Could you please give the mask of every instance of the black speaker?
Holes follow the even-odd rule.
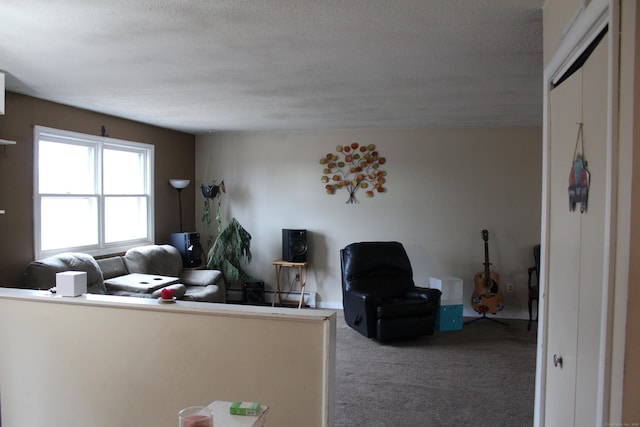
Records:
[[[202,263],[202,248],[200,242],[200,235],[196,232],[183,232],[179,233],[171,233],[170,238],[170,244],[178,249],[181,254],[183,261],[183,266],[187,268],[192,268],[200,266]]]
[[[244,304],[261,305],[265,304],[265,296],[264,281],[257,281],[255,282],[247,282],[243,283],[243,297],[242,301]]]
[[[307,234],[306,230],[300,229],[282,229],[282,257],[283,261],[292,262],[306,262],[308,249],[307,240]]]

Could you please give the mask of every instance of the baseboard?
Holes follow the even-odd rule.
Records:
[[[300,299],[300,292],[282,292],[281,295],[283,305],[298,307]],[[231,289],[227,289],[227,297],[226,299],[228,303],[242,303],[243,297],[243,290],[230,288]],[[304,295],[303,303],[305,307],[318,308],[316,302],[316,292],[305,292]],[[265,290],[265,304],[272,305],[274,298],[274,292],[269,290]]]
[[[339,310],[343,310],[343,305],[342,301],[317,301],[317,294],[314,292],[305,292],[304,301],[305,306],[313,308]],[[528,313],[519,311],[517,312],[506,309],[494,315],[488,315],[493,318],[506,320],[508,319],[521,320],[528,320]],[[242,303],[242,290],[227,289],[227,302]],[[287,292],[287,305],[297,306],[301,292]],[[463,314],[464,318],[472,318],[481,316],[470,307],[464,307]],[[273,291],[266,290],[265,293],[265,299],[267,304],[271,305],[273,300]],[[283,293],[283,300],[285,297],[285,293]],[[534,320],[536,316],[534,312]]]
[[[282,304],[286,305],[297,306],[300,300],[300,292],[282,292],[281,295],[282,300]],[[316,299],[316,292],[304,292],[303,302],[303,306],[313,308],[317,308]],[[274,299],[274,291],[265,291],[265,298],[268,304],[272,304]],[[276,302],[280,302],[279,301],[276,296]]]
[[[495,318],[499,320],[501,319],[505,320],[509,319],[518,320],[528,320],[528,312],[517,312],[506,309],[495,314],[487,314],[487,317]],[[478,313],[474,310],[472,308],[464,307],[463,312],[463,316],[468,318],[481,317],[482,315]],[[536,313],[534,313],[533,318],[536,319]]]
[[[334,302],[336,301],[321,301],[319,302],[318,303],[318,308],[325,309],[343,310],[343,305],[342,301]]]
[[[488,315],[499,319],[528,320],[528,313],[520,311],[514,311],[506,309],[494,315]],[[317,308],[326,309],[343,310],[343,305],[342,301],[319,301],[317,304]],[[464,307],[463,312],[463,316],[471,318],[481,316],[480,314],[479,314],[471,308]],[[536,318],[536,314],[534,312],[534,319]]]

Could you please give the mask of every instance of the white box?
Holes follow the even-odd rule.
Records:
[[[431,288],[439,289],[442,293],[441,300],[441,305],[452,305],[463,304],[463,280],[459,278],[450,276],[440,278],[436,277],[429,277],[429,284]]]
[[[68,271],[56,273],[56,294],[60,296],[79,296],[87,292],[87,273],[80,271]]]

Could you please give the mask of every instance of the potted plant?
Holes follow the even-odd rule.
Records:
[[[201,185],[201,190],[205,199],[203,204],[203,208],[201,220],[206,226],[209,231],[209,234],[207,238],[207,246],[211,249],[213,241],[213,234],[211,230],[211,226],[213,221],[211,214],[211,204],[213,200],[217,198],[215,218],[217,226],[216,229],[218,236],[221,231],[221,193],[226,193],[223,179],[217,186],[214,179],[213,184],[209,185],[205,183]]]
[[[251,234],[238,222],[236,218],[232,218],[228,224],[219,232],[215,241],[208,254],[207,267],[221,271],[228,288],[239,288],[241,283],[248,281],[255,280],[242,269],[242,262],[250,263],[252,258],[250,247],[251,241]]]

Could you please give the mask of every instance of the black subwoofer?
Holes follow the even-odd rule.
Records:
[[[254,282],[247,282],[243,283],[243,297],[242,301],[244,304],[261,305],[265,304],[265,296],[264,281],[256,281]]]
[[[188,268],[199,267],[202,263],[202,248],[200,242],[200,235],[196,232],[182,232],[180,233],[171,233],[170,238],[170,244],[178,249],[181,254],[183,262],[183,266]]]
[[[306,262],[307,260],[308,247],[307,240],[307,231],[303,229],[282,229],[282,257],[283,261],[292,262]]]

